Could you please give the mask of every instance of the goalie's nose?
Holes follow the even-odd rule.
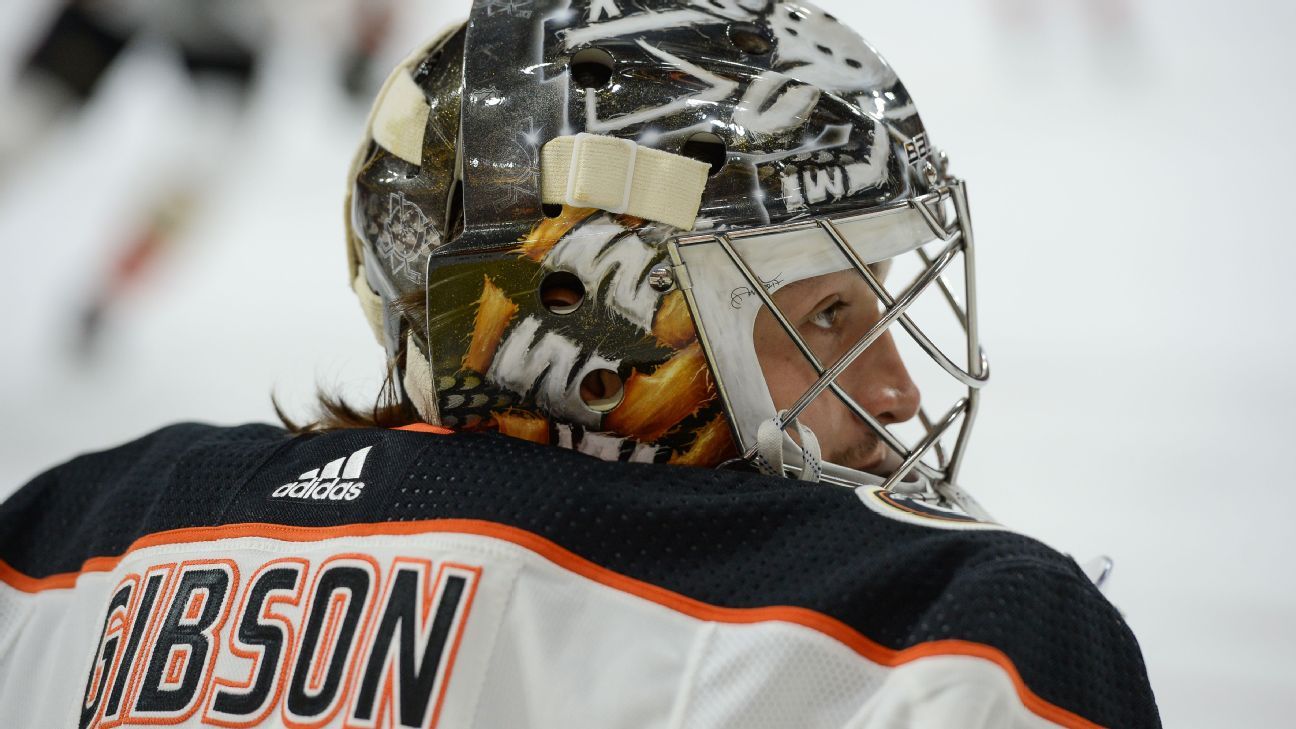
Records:
[[[842,384],[864,409],[885,426],[908,421],[916,416],[921,403],[921,392],[911,377],[897,349],[890,331],[876,341],[842,374]]]

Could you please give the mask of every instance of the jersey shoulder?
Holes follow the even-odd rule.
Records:
[[[0,560],[32,577],[77,570],[89,557],[120,554],[142,534],[206,522],[219,511],[232,486],[289,440],[282,429],[260,424],[224,427],[195,423],[170,425],[120,446],[78,456],[39,474],[0,504]]]

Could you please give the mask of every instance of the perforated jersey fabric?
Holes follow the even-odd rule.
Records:
[[[247,537],[274,539],[281,529],[289,544],[352,534],[393,534],[383,546],[426,533],[474,534],[454,548],[486,564],[467,631],[478,636],[496,599],[506,626],[520,595],[535,595],[523,618],[541,631],[568,631],[572,639],[526,638],[500,627],[498,640],[479,640],[482,685],[526,685],[520,665],[546,651],[567,651],[621,619],[678,637],[662,642],[661,668],[643,686],[670,685],[670,705],[660,710],[662,726],[864,726],[861,701],[897,679],[893,671],[946,652],[1004,657],[998,676],[1025,698],[1014,707],[1067,726],[1156,727],[1160,722],[1137,642],[1124,621],[1070,559],[1027,537],[1002,529],[960,530],[928,527],[885,517],[864,505],[853,490],[737,472],[610,462],[492,434],[450,434],[361,429],[294,437],[265,424],[226,428],[182,423],[107,452],[78,457],[35,478],[0,507],[0,576],[15,591],[13,601],[0,600],[0,621],[15,602],[85,585],[112,559],[166,546],[172,534],[219,557],[227,533],[244,539],[228,549],[246,556]],[[363,452],[363,474],[355,499],[292,498],[288,486]],[[524,726],[537,705],[515,698],[473,705],[474,726]],[[76,668],[76,693],[84,690],[95,647],[88,644]],[[506,572],[514,582],[494,597],[490,580]],[[599,583],[567,586],[572,570]],[[107,597],[87,624],[99,631]],[[546,716],[561,721],[562,710],[545,703]],[[6,660],[0,653],[0,696],[5,682]],[[567,709],[580,716],[579,693]],[[589,643],[592,655],[608,648]]]

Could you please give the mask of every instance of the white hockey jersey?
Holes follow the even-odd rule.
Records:
[[[39,476],[0,509],[0,727],[489,727],[671,729],[679,727],[1155,727],[1159,721],[1137,644],[1122,620],[1070,560],[1025,537],[875,493],[732,472],[612,463],[494,435],[358,430],[292,438],[277,428],[180,425],[104,453],[81,457]]]

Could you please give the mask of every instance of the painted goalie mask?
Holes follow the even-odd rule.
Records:
[[[834,17],[802,2],[754,0],[477,0],[467,24],[447,31],[396,70],[381,91],[354,166],[348,208],[352,284],[399,374],[405,395],[427,421],[462,430],[493,430],[610,459],[713,467],[743,459],[767,472],[936,497],[979,512],[954,484],[988,369],[977,342],[970,224],[965,190],[930,143],[908,94],[884,59]]]

